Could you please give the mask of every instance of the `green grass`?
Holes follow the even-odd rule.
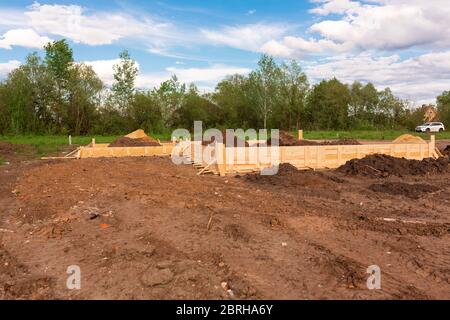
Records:
[[[41,156],[45,155],[54,154],[60,152],[64,149],[69,147],[68,136],[52,136],[48,135],[44,136],[30,135],[22,135],[20,136],[0,136],[0,141],[5,141],[14,144],[29,145],[35,148],[36,156]],[[89,144],[94,137],[95,137],[97,143],[107,143],[111,142],[117,138],[114,136],[80,136],[78,137],[72,137],[72,144],[76,146]]]

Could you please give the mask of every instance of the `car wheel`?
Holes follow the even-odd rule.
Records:
[[[428,133],[432,132],[431,131],[430,128],[427,128],[426,131]]]
[[[444,130],[445,129],[441,128],[440,127],[439,132],[443,132]]]

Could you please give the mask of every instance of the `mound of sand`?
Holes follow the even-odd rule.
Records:
[[[154,146],[161,146],[161,145],[158,141],[151,137],[145,134],[145,132],[141,129],[139,129],[123,137],[121,137],[110,143],[108,147],[131,147]]]
[[[405,134],[400,136],[393,141],[394,144],[402,144],[406,143],[419,144],[426,144],[426,141],[421,138],[422,137],[414,136],[409,134]]]
[[[378,155],[371,155],[361,159],[354,159],[335,170],[347,175],[374,177],[385,177],[393,175],[400,177],[410,175],[424,175],[442,173],[449,171],[449,158],[440,158],[436,160],[431,158],[428,158],[421,161],[417,160],[410,160],[403,158],[397,158],[386,155],[376,154]]]

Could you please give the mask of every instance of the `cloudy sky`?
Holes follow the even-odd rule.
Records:
[[[106,1],[60,0],[34,2],[21,0],[11,1],[0,0],[0,78],[19,65],[30,51],[41,51],[44,44],[51,40],[66,38],[73,47],[76,60],[91,64],[106,83],[111,83],[113,66],[121,49],[127,49],[138,62],[140,70],[138,86],[144,88],[155,86],[175,73],[182,81],[196,83],[202,90],[212,90],[219,79],[229,74],[250,72],[263,52],[272,55],[280,62],[289,59],[298,59],[313,83],[334,76],[345,82],[359,81],[372,82],[380,89],[389,86],[396,94],[417,104],[431,101],[444,90],[450,90],[450,0],[313,0],[309,1],[291,0],[229,0],[225,1],[213,0]]]

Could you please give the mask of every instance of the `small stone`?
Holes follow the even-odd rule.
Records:
[[[288,245],[287,244],[286,242],[282,242],[282,246],[284,247]]]
[[[221,268],[225,266],[225,263],[224,262],[220,262],[219,264],[219,268],[220,266]]]
[[[221,282],[221,287],[226,291],[230,289],[227,282]]]

